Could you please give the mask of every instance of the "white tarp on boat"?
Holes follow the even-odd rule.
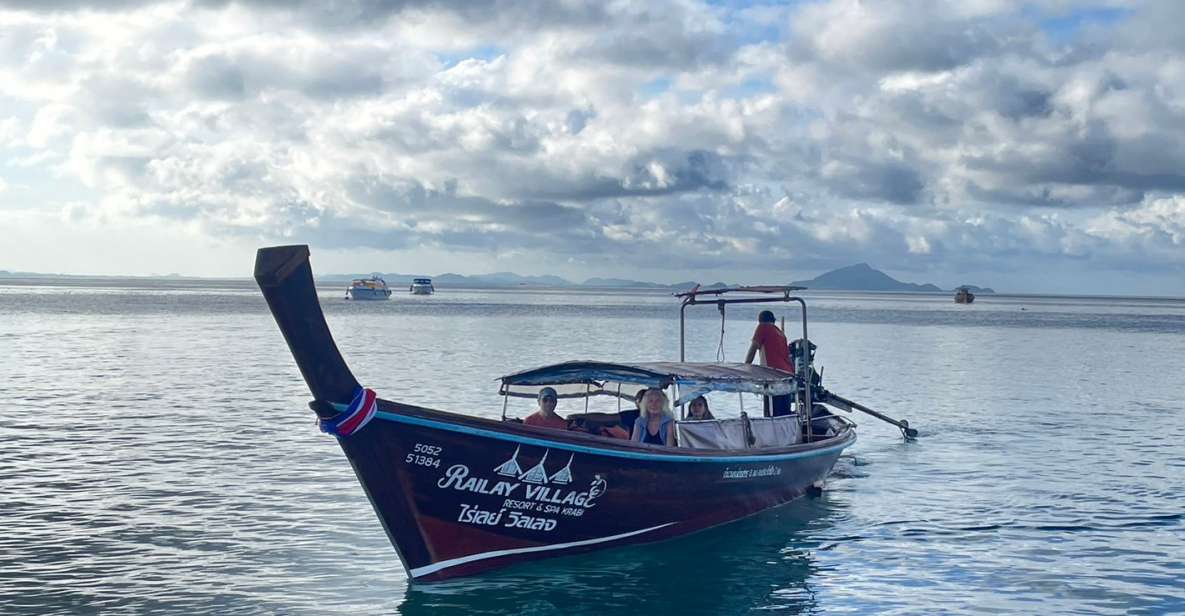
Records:
[[[745,420],[740,418],[732,419],[697,421],[677,421],[678,440],[680,447],[707,449],[737,449],[775,447],[780,447],[798,443],[801,439],[801,428],[796,415],[768,418],[760,417],[748,419],[750,431],[755,442],[750,446],[746,441]]]
[[[741,418],[731,419],[695,421],[677,421],[678,442],[680,447],[707,449],[742,449],[747,448],[744,425]]]
[[[799,443],[801,439],[801,427],[797,415],[784,416],[767,418],[763,417],[750,418],[750,425],[755,441],[754,447],[780,447]]]

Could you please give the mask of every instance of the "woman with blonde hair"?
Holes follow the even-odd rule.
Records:
[[[667,397],[661,389],[653,388],[646,390],[640,406],[640,414],[634,425],[631,437],[633,441],[649,444],[672,446],[677,446],[674,417]]]

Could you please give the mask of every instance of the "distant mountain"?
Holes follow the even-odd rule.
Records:
[[[496,273],[477,275],[462,275],[449,273],[443,274],[434,278],[434,284],[446,286],[450,285],[461,286],[468,285],[497,286],[542,286],[555,287],[572,286],[571,282],[557,276],[546,275],[542,276],[525,276],[509,272],[496,272]]]
[[[590,278],[583,282],[581,286],[589,287],[610,288],[669,288],[670,285],[632,280],[627,279],[594,277]]]
[[[560,287],[572,286],[571,282],[557,276],[524,276],[509,272],[498,272],[484,275],[464,275],[452,273],[446,273],[435,276],[420,274],[388,273],[378,273],[390,286],[410,285],[414,278],[432,278],[436,286],[445,286],[464,287],[469,286],[488,287],[535,286]],[[318,276],[318,280],[326,282],[347,282],[356,278],[369,278],[371,274],[358,274],[333,274]]]
[[[687,291],[699,284],[693,281],[688,281],[666,284],[614,278],[590,278],[580,285],[587,287],[612,288],[628,288],[657,289],[677,291]],[[732,286],[722,282],[716,282],[706,285],[700,285],[700,289],[712,289]]]
[[[697,282],[687,281],[665,284],[628,279],[595,277],[577,284],[555,275],[524,276],[511,272],[496,272],[482,275],[441,274],[435,277],[422,274],[380,273],[389,286],[396,288],[409,286],[414,278],[430,277],[438,287],[583,287],[587,288],[668,290],[675,292],[687,291],[696,286]],[[934,284],[918,284],[901,282],[873,268],[865,262],[828,272],[810,280],[796,281],[791,284],[817,290],[945,292]],[[18,271],[0,270],[0,278],[23,277],[56,278],[70,279],[117,278],[121,277],[37,273]],[[347,283],[352,279],[371,277],[371,273],[331,274],[318,276],[317,281],[328,284]],[[123,276],[122,278],[191,279],[198,280],[203,278],[171,273],[166,275],[140,276]],[[994,294],[994,289],[972,285],[961,285],[976,294]],[[729,283],[717,282],[699,286],[704,290],[736,286]]]
[[[22,271],[16,271],[0,270],[0,277],[37,277],[41,278],[62,277],[67,277],[72,276],[67,274],[47,273],[41,273]],[[83,277],[86,275],[78,275],[74,277]]]
[[[861,263],[828,272],[811,280],[797,281],[792,284],[806,287],[813,290],[841,290],[907,292],[943,292],[944,290],[933,284],[918,284],[899,281],[865,263]],[[991,289],[965,285],[974,293],[995,293]]]
[[[425,277],[419,274],[383,273],[378,273],[390,286],[409,285],[414,278]],[[326,274],[316,276],[316,280],[324,282],[348,282],[354,279],[365,278],[369,278],[373,273],[360,274],[362,273],[356,273],[352,274]]]
[[[424,277],[432,278],[436,287],[576,287],[618,289],[645,289],[683,291],[694,287],[697,283],[689,281],[670,284],[656,283],[629,279],[596,277],[587,279],[582,283],[575,283],[560,277],[551,275],[527,276],[509,272],[496,272],[496,273],[477,275],[466,275],[447,273],[431,276],[419,274],[378,273],[390,286],[396,287],[410,284],[413,278]],[[347,282],[356,278],[368,278],[371,274],[334,274],[319,276],[318,280],[326,283]],[[722,282],[717,282],[710,285],[702,285],[702,288],[716,288],[730,286]]]

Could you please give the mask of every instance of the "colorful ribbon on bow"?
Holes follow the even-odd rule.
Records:
[[[360,388],[346,409],[332,418],[319,420],[319,426],[322,431],[340,437],[348,437],[362,428],[373,418],[377,410],[377,397],[375,392],[368,388]]]

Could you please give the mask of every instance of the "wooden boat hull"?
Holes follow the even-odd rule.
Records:
[[[463,576],[527,560],[671,538],[730,522],[791,501],[825,478],[842,451],[857,439],[850,425],[829,439],[770,450],[699,450],[667,448],[443,412],[378,399],[376,415],[359,430],[338,440],[413,581],[428,582]],[[335,417],[360,387],[337,350],[318,302],[305,245],[260,249],[254,275],[313,395],[311,407],[323,420]]]
[[[823,446],[790,447],[778,454],[746,455],[742,452],[712,456],[622,442],[609,448],[603,438],[458,416],[381,401],[379,414],[364,430],[340,442],[410,576],[417,581],[437,581],[476,573],[521,561],[671,538],[732,521],[789,502],[825,478],[843,449],[856,440],[854,431]]]

